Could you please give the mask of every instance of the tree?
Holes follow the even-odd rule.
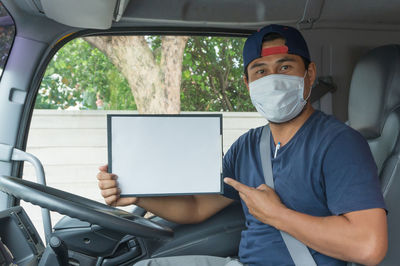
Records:
[[[186,47],[183,63],[183,74],[181,94],[182,104],[182,109],[190,111],[204,110],[205,111],[254,111],[254,107],[251,103],[248,91],[243,81],[243,72],[241,52],[243,48],[244,42],[244,38],[212,37],[193,36],[189,40]]]
[[[64,109],[74,106],[83,109],[95,109],[99,108],[119,110],[136,109],[136,104],[132,92],[134,88],[137,93],[134,97],[139,99],[138,93],[145,93],[147,89],[152,87],[150,82],[142,89],[130,85],[141,80],[147,81],[161,75],[161,81],[167,73],[161,71],[162,61],[166,54],[162,45],[166,43],[166,37],[154,36],[141,36],[137,41],[142,43],[129,46],[130,43],[126,41],[126,51],[137,49],[142,59],[131,58],[126,57],[122,58],[128,68],[124,75],[113,63],[109,57],[99,50],[80,38],[73,40],[60,49],[49,64],[41,85],[36,103],[36,108],[57,108]],[[242,38],[195,36],[188,38],[186,47],[183,52],[182,72],[178,71],[180,65],[175,65],[173,60],[168,61],[173,64],[169,67],[179,73],[170,72],[173,77],[178,77],[182,73],[179,93],[179,79],[174,79],[174,94],[162,93],[161,86],[153,86],[153,92],[158,94],[159,100],[170,105],[175,105],[176,109],[167,112],[178,113],[179,109],[185,111],[254,111],[248,92],[242,81],[242,64],[241,53],[244,42]],[[101,42],[105,49],[111,50],[116,49],[123,50],[123,47],[113,48],[114,43],[108,36],[102,37],[89,37],[94,42]],[[121,56],[116,56],[109,52],[115,61],[121,60]],[[137,75],[141,72],[145,72],[145,75]],[[152,99],[151,93],[146,97]],[[163,113],[166,111],[153,111]],[[164,82],[171,80],[167,78]],[[169,37],[171,42],[173,37]],[[145,107],[149,104],[144,103]],[[145,110],[140,112],[149,112]]]
[[[160,60],[158,61],[156,56],[150,47],[144,36],[101,36],[97,37],[87,37],[84,39],[104,53],[126,78],[129,84],[135,99],[139,113],[180,113],[180,88],[182,63],[184,50],[188,37],[165,36],[161,37],[161,43]]]
[[[36,101],[35,108],[48,109],[66,109],[72,107],[83,109],[96,109],[100,107],[96,103],[98,98],[104,102],[102,108],[107,109],[131,109],[136,110],[136,105],[128,83],[124,77],[120,72],[101,51],[92,48],[87,42],[80,38],[73,40],[60,49],[50,62],[43,78]]]

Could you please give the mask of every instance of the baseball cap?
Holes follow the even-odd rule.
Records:
[[[258,58],[265,55],[271,54],[282,53],[286,53],[298,55],[303,57],[310,61],[310,57],[308,48],[306,43],[303,37],[299,31],[293,27],[274,24],[263,27],[256,32],[249,36],[245,43],[243,50],[243,59],[244,69],[245,71],[249,63]],[[262,44],[264,36],[270,33],[277,33],[281,35],[286,39],[285,46],[276,48],[271,50],[269,54],[262,51]]]

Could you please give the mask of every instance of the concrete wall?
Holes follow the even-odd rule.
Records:
[[[106,114],[111,113],[135,113],[137,112],[105,111],[66,111],[44,110],[35,110],[33,116],[28,139],[27,152],[31,153],[38,157],[42,162],[46,171],[47,185],[76,194],[95,200],[103,202],[97,186],[96,176],[99,166],[107,163],[107,133]],[[249,129],[265,124],[266,120],[257,113],[223,113],[223,143],[225,152],[235,140]],[[39,207],[22,202],[22,205],[28,213],[42,235],[41,215]],[[24,169],[24,179],[35,181],[34,169],[26,163]],[[56,213],[52,213],[53,224],[62,217]]]

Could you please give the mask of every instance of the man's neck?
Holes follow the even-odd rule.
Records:
[[[279,141],[281,144],[281,146],[286,145],[291,139],[307,120],[312,114],[315,111],[312,106],[308,103],[305,108],[299,116],[287,122],[278,124],[274,123],[270,123],[271,134],[272,134],[274,140],[275,146]]]

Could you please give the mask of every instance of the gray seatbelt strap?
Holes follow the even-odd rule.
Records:
[[[316,266],[316,264],[306,245],[296,239],[290,235],[284,232],[280,231],[281,235],[290,254],[292,259],[296,266]],[[271,160],[270,139],[270,129],[267,124],[263,129],[260,142],[260,153],[265,182],[269,187],[274,188],[274,184],[273,177]]]

